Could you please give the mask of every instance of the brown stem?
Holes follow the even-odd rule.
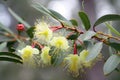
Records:
[[[109,34],[106,34],[102,32],[98,32],[96,33],[104,36],[107,36],[108,38],[112,38],[116,40],[120,41],[120,38],[113,36]]]

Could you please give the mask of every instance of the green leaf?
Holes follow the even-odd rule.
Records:
[[[22,64],[23,62],[19,60],[13,58],[5,57],[0,57],[0,61],[6,61],[18,63]]]
[[[14,53],[10,52],[0,52],[0,56],[5,56],[14,57],[14,58],[22,60],[22,58]]]
[[[85,42],[84,40],[84,45],[83,45],[89,52],[91,50],[94,45],[92,41],[90,40],[86,40]]]
[[[84,12],[80,12],[78,13],[81,20],[86,30],[89,30],[91,26],[90,21],[86,13]]]
[[[6,47],[7,43],[5,42],[4,42],[0,44],[0,52]]]
[[[62,15],[57,12],[53,10],[49,9],[50,13],[51,11],[51,16],[60,21],[64,21],[65,22],[66,21],[67,23],[68,20],[62,16]]]
[[[89,50],[89,54],[86,59],[87,61],[91,61],[91,60],[95,59],[100,52],[103,46],[103,43],[101,42],[96,43],[94,46],[93,46],[91,50]]]
[[[110,73],[114,70],[116,69],[114,68],[118,68],[117,67],[120,62],[120,56],[116,54],[115,54],[111,56],[110,56],[104,65],[103,69],[104,73],[104,75],[108,75]]]
[[[57,12],[53,10],[48,10],[51,12],[51,16],[57,20],[62,23],[66,26],[71,27],[73,26],[70,21],[65,18],[60,14]]]
[[[107,14],[109,15],[105,15],[101,17],[95,22],[94,27],[104,22],[109,21],[113,21],[120,20],[120,15],[114,14]]]
[[[72,34],[66,38],[69,40],[76,40],[77,39],[79,35],[75,33]]]
[[[36,3],[32,5],[32,7],[41,12],[47,15],[51,15],[51,12],[46,8],[42,5],[38,3]]]
[[[69,21],[73,24],[72,25],[77,27],[78,26],[78,22],[74,19],[72,19]]]
[[[89,31],[85,32],[85,33],[80,35],[79,39],[83,41],[91,39],[91,37],[93,37],[96,33],[92,31]]]
[[[117,50],[120,51],[120,43],[110,42],[108,45]]]
[[[61,23],[64,23],[62,24],[69,26],[67,27],[72,27],[73,26],[70,21],[69,21],[60,14],[57,12],[53,10],[48,9],[41,5],[42,4],[37,4],[37,3],[33,5],[32,6],[32,7],[39,11],[52,17],[57,20]]]
[[[120,36],[120,34],[114,27],[113,28],[110,24],[106,23],[105,24],[108,29],[110,29],[110,31],[119,36]]]
[[[32,38],[34,37],[34,31],[35,27],[32,27],[30,28],[26,31],[29,37]]]
[[[25,21],[16,14],[12,9],[8,8],[8,10],[15,19],[21,23],[25,25],[25,27],[30,28],[31,26]]]
[[[15,52],[15,51],[16,45],[14,49],[14,46],[16,42],[17,41],[9,41],[7,44],[8,51],[11,52]],[[21,43],[20,42],[20,44],[21,44]]]

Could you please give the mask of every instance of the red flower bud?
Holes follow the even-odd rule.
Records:
[[[17,29],[19,31],[24,31],[25,29],[24,25],[22,24],[17,24],[16,30]]]

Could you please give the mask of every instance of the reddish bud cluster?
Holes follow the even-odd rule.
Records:
[[[25,28],[24,24],[17,24],[16,30],[17,29],[19,31],[24,31],[25,29]]]

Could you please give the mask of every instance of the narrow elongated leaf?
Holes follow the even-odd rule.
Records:
[[[14,53],[8,52],[0,52],[0,56],[6,56],[13,57],[19,59],[23,60],[22,59],[22,58]]]
[[[7,43],[5,42],[4,42],[0,44],[0,52],[6,47]]]
[[[107,14],[109,15],[105,15],[101,17],[95,22],[94,27],[104,22],[109,21],[113,21],[120,20],[120,15],[114,14]]]
[[[79,39],[83,41],[91,39],[91,37],[93,37],[96,33],[92,31],[88,31],[85,33],[80,35]]]
[[[120,43],[110,42],[112,43],[109,43],[110,46],[115,49],[119,51],[120,51]]]
[[[48,9],[41,5],[42,4],[37,4],[37,3],[33,5],[32,6],[32,7],[39,11],[52,17],[65,25],[67,25],[69,27],[73,26],[70,21],[69,21],[60,14],[57,12],[53,10]]]
[[[53,10],[49,10],[51,9],[48,10],[52,13],[51,16],[57,20],[62,23],[66,26],[71,27],[73,26],[70,21],[65,18],[60,14],[57,12]]]
[[[25,21],[21,18],[13,11],[11,10],[13,9],[8,8],[8,11],[13,15],[11,16],[15,17],[15,19],[25,25],[25,27],[30,28],[31,26]]]
[[[113,27],[109,24],[107,23],[105,23],[107,28],[111,30],[110,31],[119,36],[120,36],[120,33]]]
[[[118,68],[117,67],[120,62],[120,56],[116,54],[115,54],[111,56],[110,56],[104,65],[103,69],[104,73],[104,75],[108,75],[110,73],[114,70],[116,69],[114,68]]]
[[[13,58],[5,57],[0,57],[0,61],[6,61],[18,63],[22,64],[23,62],[19,60]]]
[[[41,12],[47,15],[51,15],[51,12],[46,8],[42,5],[37,3],[36,3],[32,5],[32,7]]]
[[[70,21],[72,24],[73,25],[77,27],[78,26],[78,22],[74,19],[71,19]]]
[[[87,61],[91,61],[91,60],[95,59],[100,52],[103,46],[103,43],[101,42],[99,42],[95,44],[89,52],[89,54],[86,59]]]
[[[86,13],[84,12],[79,12],[79,16],[86,30],[89,30],[91,26],[90,21]]]

